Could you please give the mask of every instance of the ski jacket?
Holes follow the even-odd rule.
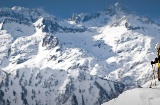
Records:
[[[158,68],[160,68],[160,48],[158,51],[158,62],[157,60],[158,64]]]
[[[158,57],[155,58],[155,61],[151,61],[151,65],[158,63],[158,67],[160,68],[160,49],[156,52],[158,52]]]

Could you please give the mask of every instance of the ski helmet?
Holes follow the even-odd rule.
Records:
[[[155,45],[155,49],[158,50],[160,49],[160,43],[158,43]]]

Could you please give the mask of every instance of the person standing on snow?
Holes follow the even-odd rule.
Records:
[[[158,79],[160,82],[160,43],[157,43],[155,47],[158,53],[158,57],[155,58],[155,61],[151,61],[152,68],[154,66],[152,65],[158,63]]]

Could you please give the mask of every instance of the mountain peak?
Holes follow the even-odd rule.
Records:
[[[116,3],[113,5],[111,5],[102,11],[108,14],[112,15],[119,14],[117,15],[125,14],[129,14],[130,13],[129,10],[127,10],[124,6],[117,2],[118,3]]]
[[[115,6],[121,5],[118,3],[119,2],[115,3]]]
[[[114,5],[110,8],[115,9],[116,12],[127,13],[128,15],[129,11],[130,10],[128,10],[121,4],[117,2],[118,3],[114,3],[116,4]]]

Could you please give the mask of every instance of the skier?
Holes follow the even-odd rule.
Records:
[[[158,53],[158,57],[155,58],[155,61],[151,61],[152,68],[154,66],[152,65],[158,63],[158,79],[160,82],[160,43],[157,43],[155,46],[156,49]]]

